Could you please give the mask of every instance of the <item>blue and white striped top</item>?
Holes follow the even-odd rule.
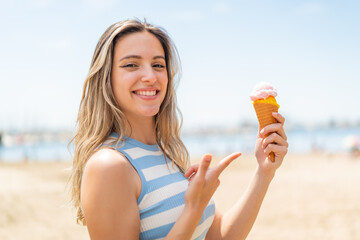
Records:
[[[166,237],[180,215],[184,208],[184,198],[185,192],[188,186],[188,181],[180,171],[176,165],[172,164],[170,160],[165,161],[163,151],[156,145],[147,145],[131,138],[126,138],[125,144],[116,149],[126,156],[126,157],[136,170],[140,176],[142,185],[140,195],[137,201],[140,217],[140,239],[162,239]],[[205,238],[206,234],[214,219],[215,207],[213,200],[211,200],[205,210],[200,222],[191,238],[197,240]]]

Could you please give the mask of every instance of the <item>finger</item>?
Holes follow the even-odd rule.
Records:
[[[192,175],[192,174],[197,172],[199,167],[199,164],[195,164],[197,165],[190,166],[186,172],[185,172],[184,176],[187,178]]]
[[[287,141],[287,136],[283,128],[283,127],[278,131],[277,132],[285,141]]]
[[[218,177],[226,167],[234,160],[239,157],[242,153],[238,152],[239,153],[234,153],[226,157],[219,162],[214,170],[216,173]]]
[[[263,137],[268,135],[273,132],[276,132],[282,137],[286,140],[287,140],[287,137],[283,128],[283,125],[280,123],[273,123],[275,124],[270,124],[262,129],[260,132],[260,136]]]
[[[262,137],[261,134],[261,130],[263,130],[259,127],[261,126],[259,125],[257,134],[257,138],[261,138]]]
[[[205,154],[202,158],[199,164],[198,173],[200,177],[204,177],[210,165],[212,159],[212,155],[208,154]]]
[[[196,174],[196,172],[195,172],[191,175],[190,176],[188,179],[189,183],[192,181]]]
[[[264,136],[272,132],[275,132],[281,129],[282,127],[281,123],[274,123],[270,124],[266,126],[260,131],[260,135],[263,136]]]
[[[285,155],[287,152],[288,148],[286,146],[282,146],[274,144],[268,144],[268,146],[264,149],[264,153],[265,155],[269,155],[272,152],[276,153],[274,154],[278,154]]]
[[[276,120],[284,126],[285,120],[285,119],[281,114],[277,112],[273,112],[273,115]],[[287,137],[283,128],[279,131],[279,133],[285,140],[287,140]]]
[[[268,144],[275,144],[288,147],[288,145],[287,141],[280,136],[280,135],[275,132],[275,133],[270,134],[269,136],[264,139],[262,143],[262,147],[265,149],[266,148]]]
[[[285,121],[285,119],[281,114],[277,112],[273,112],[272,115],[277,121],[283,125],[284,125]]]

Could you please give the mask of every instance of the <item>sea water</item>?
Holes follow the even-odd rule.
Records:
[[[344,145],[344,139],[350,135],[360,137],[360,128],[349,128],[345,129],[328,129],[306,130],[294,130],[287,133],[289,146],[288,153],[310,153],[314,152],[335,153],[345,153],[349,151],[349,146]],[[192,135],[188,134],[181,136],[189,152],[191,157],[198,157],[206,153],[210,153],[217,156],[223,156],[233,152],[239,151],[245,154],[254,152],[256,136],[256,131],[234,134],[220,134]],[[71,161],[73,154],[73,146],[68,147],[68,142],[64,141],[60,142],[53,141],[51,142],[42,142],[31,144],[26,144],[10,146],[5,147],[0,145],[0,161],[10,162],[31,161]]]
[[[360,128],[353,128],[351,129],[328,129],[306,130],[295,130],[287,132],[287,138],[289,145],[288,152],[296,154],[304,154],[316,152],[333,153],[345,153],[349,151],[349,147],[344,142],[345,138],[349,136],[357,136],[360,140]],[[254,153],[256,135],[258,133],[254,131],[241,134],[231,135],[188,136],[184,137],[183,139],[190,153],[191,154],[199,156],[205,153],[211,153],[217,155],[225,155],[234,152],[239,151],[243,153]]]

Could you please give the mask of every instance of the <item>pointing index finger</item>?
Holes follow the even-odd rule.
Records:
[[[235,153],[231,154],[220,161],[217,165],[215,169],[216,172],[218,176],[219,176],[230,163],[241,155],[243,154],[239,152],[237,153]]]

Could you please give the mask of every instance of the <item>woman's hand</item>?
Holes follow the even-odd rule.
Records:
[[[274,112],[273,117],[279,122],[277,123],[271,124],[259,130],[257,137],[255,149],[255,155],[257,159],[260,170],[265,173],[270,174],[274,174],[276,170],[281,164],[288,150],[288,146],[287,137],[283,128],[284,123],[285,119],[281,114]],[[269,158],[269,153],[274,152],[275,157],[275,161],[271,162]]]
[[[189,186],[185,194],[185,206],[195,209],[203,211],[206,207],[209,201],[213,195],[220,183],[219,176],[223,171],[230,163],[241,155],[241,153],[233,153],[223,159],[218,163],[216,167],[210,169],[209,167],[212,159],[212,155],[208,154],[204,155],[198,165],[191,166],[185,173],[185,177],[189,179]]]

